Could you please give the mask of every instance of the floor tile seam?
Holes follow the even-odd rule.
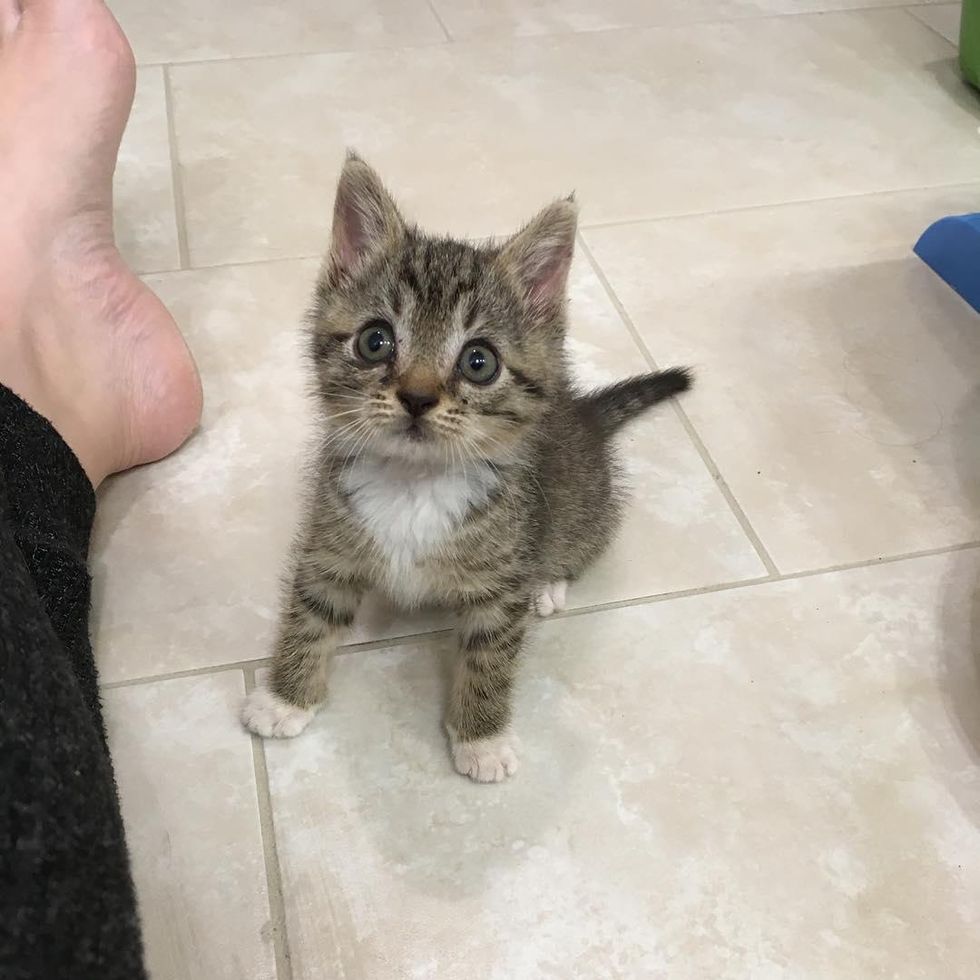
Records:
[[[761,575],[684,589],[589,604],[569,609],[549,617],[549,622],[622,608],[647,605],[816,577],[980,549],[979,540],[814,568],[797,570],[775,575]],[[206,677],[232,671],[254,671],[269,667],[272,658],[266,657],[245,661],[211,665],[108,682],[101,685],[102,691],[115,690],[195,677]],[[456,631],[451,627],[438,627],[434,629],[342,645],[337,652],[338,656],[413,644],[435,638],[446,637]]]
[[[958,44],[952,41],[948,38],[934,25],[916,16],[914,10],[926,10],[942,5],[940,4],[913,4],[911,5],[903,5],[902,9],[904,10],[906,14],[918,23],[928,29],[950,46],[954,53],[958,52]]]
[[[980,549],[980,540],[844,563],[771,575],[760,576],[646,596],[595,604],[566,610],[552,617],[554,619],[572,618],[581,615],[617,609],[658,604],[675,600],[753,588],[819,577],[933,557]]]
[[[770,21],[789,21],[802,18],[902,10],[932,6],[931,4],[910,4],[901,0],[883,5],[870,4],[845,8],[832,8],[775,12],[767,12],[739,17],[719,17],[673,23],[622,24],[591,29],[561,30],[524,34],[491,33],[483,36],[455,36],[447,27],[432,0],[426,1],[445,37],[437,41],[421,41],[415,44],[393,43],[346,48],[271,52],[260,54],[231,55],[181,60],[139,61],[138,68],[151,68],[169,66],[177,68],[227,64],[235,62],[309,57],[344,56],[390,52],[408,52],[446,46],[485,45],[576,37],[585,37],[659,30],[679,30]],[[931,26],[921,21],[917,21],[924,27]]]
[[[770,210],[828,203],[852,201],[883,196],[909,194],[920,192],[974,188],[980,186],[980,179],[972,181],[957,180],[950,182],[894,188],[848,194],[770,202],[750,205],[635,218],[604,222],[588,222],[580,224],[579,231],[582,236],[593,231],[654,224],[715,216],[734,215],[762,210]],[[321,260],[323,251],[312,253],[303,252],[291,254],[205,263],[189,262],[186,268],[166,268],[135,270],[140,277],[162,276],[285,263]],[[473,241],[485,241],[488,236],[479,236]]]
[[[289,948],[288,928],[280,863],[266,756],[263,739],[255,735],[250,736],[256,794],[267,886],[267,891],[277,980],[293,980]],[[255,689],[255,668],[243,668],[246,695]]]
[[[444,35],[447,43],[454,43],[456,39],[454,38],[438,9],[435,0],[426,0],[428,6],[435,20],[436,20]]]
[[[957,180],[925,184],[825,196],[821,196],[692,211],[608,221],[582,223],[579,228],[582,233],[627,227],[717,216],[732,215],[784,208],[803,207],[808,205],[855,201],[892,195],[897,196],[923,192],[975,188],[980,186],[980,180]]]
[[[184,271],[190,268],[184,191],[176,126],[174,103],[169,66],[163,65],[162,70],[164,92],[168,147],[170,164],[171,180],[179,269],[170,271]]]
[[[105,691],[144,686],[155,683],[199,677],[206,677],[234,671],[258,670],[268,667],[271,662],[271,655],[239,661],[212,664],[104,682],[100,684],[101,690]],[[388,646],[416,642],[420,640],[453,632],[452,628],[436,627],[416,632],[343,644],[339,647],[335,656],[374,650]]]
[[[148,68],[167,67],[175,69],[230,65],[239,62],[259,62],[286,59],[337,57],[420,51],[448,47],[452,44],[457,44],[456,40],[444,36],[440,39],[407,44],[397,42],[359,47],[310,50],[297,50],[222,56],[176,60],[171,59],[165,60],[138,62],[137,67],[141,69]]]
[[[769,576],[779,575],[779,570],[757,532],[720,471],[703,440],[680,403],[675,401],[674,410],[689,439],[725,500],[727,505]],[[652,370],[658,370],[659,366],[636,327],[632,319],[582,235],[578,234],[580,247],[627,330]]]

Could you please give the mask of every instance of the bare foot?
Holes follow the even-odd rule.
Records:
[[[181,445],[199,422],[202,400],[199,376],[174,320],[157,297],[128,269],[116,250],[112,229],[112,171],[134,93],[135,65],[129,44],[102,0],[0,0],[0,307],[0,379],[49,420],[75,452],[94,486],[110,473],[161,458]]]

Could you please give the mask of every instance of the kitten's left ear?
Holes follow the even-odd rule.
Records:
[[[353,151],[349,151],[338,184],[335,202],[329,263],[332,272],[350,276],[371,259],[399,241],[405,230],[405,224],[394,202],[377,173]]]
[[[567,278],[573,254],[577,222],[577,206],[572,195],[567,198],[555,201],[543,210],[502,248],[499,260],[510,275],[516,279],[528,307],[532,312],[540,314],[551,312],[564,302]]]

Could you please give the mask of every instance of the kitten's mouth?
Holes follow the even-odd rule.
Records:
[[[411,420],[406,425],[404,432],[405,437],[410,441],[415,442],[427,441],[429,434],[417,420]]]

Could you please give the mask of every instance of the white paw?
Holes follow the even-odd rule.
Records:
[[[537,612],[540,617],[546,617],[555,612],[563,611],[566,606],[567,580],[561,580],[543,585],[535,599],[535,604]]]
[[[452,752],[454,765],[458,772],[480,783],[500,782],[517,771],[519,763],[516,753],[517,741],[511,733],[505,733],[495,737],[465,742],[452,739]]]
[[[244,725],[251,731],[263,737],[293,737],[301,733],[313,717],[315,712],[289,703],[267,688],[259,686],[248,695],[242,707],[241,718]]]

